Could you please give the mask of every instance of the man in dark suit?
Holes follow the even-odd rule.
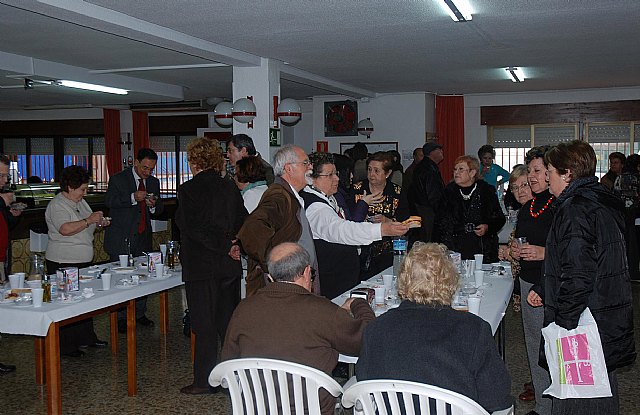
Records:
[[[138,152],[133,168],[124,170],[110,177],[105,203],[109,210],[109,214],[112,219],[111,225],[105,229],[104,246],[112,261],[118,260],[118,256],[127,253],[127,238],[134,257],[151,250],[152,242],[151,216],[159,214],[163,211],[163,200],[159,198],[160,192],[159,180],[151,175],[157,163],[158,156],[151,148],[141,148]],[[154,322],[145,316],[146,308],[146,297],[138,299],[136,306],[136,317],[139,324],[147,326],[153,326]],[[126,332],[126,311],[120,311],[118,317],[118,328],[120,332]]]

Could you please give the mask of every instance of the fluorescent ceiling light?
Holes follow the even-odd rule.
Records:
[[[123,95],[127,95],[128,91],[123,89],[115,88],[101,85],[84,83],[75,81],[65,80],[60,80],[55,82],[57,85],[72,88],[94,91],[114,94]]]
[[[524,82],[525,78],[525,76],[521,68],[515,67],[508,67],[504,69],[508,72],[510,76],[512,81],[515,82]]]
[[[471,8],[467,0],[441,0],[444,4],[444,8],[453,20],[457,22],[463,22],[472,20]]]

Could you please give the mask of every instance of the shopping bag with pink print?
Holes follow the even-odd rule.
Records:
[[[600,337],[596,323],[589,309],[587,307],[580,317],[578,325],[575,329],[567,330],[553,323],[542,329],[542,333],[545,340],[545,353],[551,377],[551,385],[543,392],[560,399],[573,398],[596,398],[612,396]]]

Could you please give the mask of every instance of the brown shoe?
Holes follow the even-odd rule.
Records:
[[[534,401],[535,399],[535,394],[534,390],[528,389],[524,391],[519,395],[519,399],[523,401]]]
[[[198,387],[192,384],[191,384],[180,389],[180,392],[184,394],[195,395],[210,394],[214,394],[218,392],[220,388],[214,388],[209,386],[205,387]]]

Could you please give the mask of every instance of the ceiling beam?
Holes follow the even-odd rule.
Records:
[[[136,92],[160,96],[178,100],[184,100],[184,91],[182,86],[168,84],[120,75],[102,74],[91,74],[88,69],[59,63],[0,51],[0,69],[29,77],[39,77],[44,79],[63,80],[71,80],[120,88]],[[9,77],[16,78],[14,75]]]
[[[376,97],[376,92],[361,88],[348,84],[336,81],[284,64],[280,65],[280,78],[306,85],[312,86],[338,94],[357,98],[368,97],[372,98]]]

